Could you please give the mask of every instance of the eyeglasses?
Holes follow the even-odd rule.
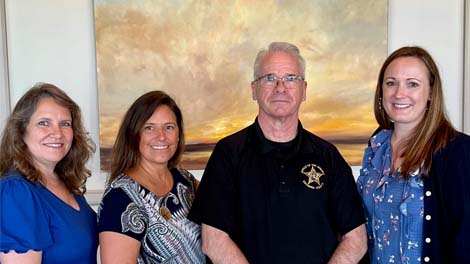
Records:
[[[260,85],[265,88],[273,88],[277,86],[279,81],[283,81],[282,82],[286,88],[297,88],[298,83],[299,83],[305,80],[305,78],[300,76],[293,75],[289,75],[284,77],[278,77],[274,75],[270,74],[267,74],[260,77],[259,77],[254,80],[256,82],[260,82]]]

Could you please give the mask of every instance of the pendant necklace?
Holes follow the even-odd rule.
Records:
[[[162,217],[167,221],[169,221],[170,220],[172,215],[171,214],[170,210],[165,206],[161,206],[163,207],[160,207],[159,212]]]

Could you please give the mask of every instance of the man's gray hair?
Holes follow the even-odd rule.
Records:
[[[267,49],[263,49],[259,51],[255,60],[254,65],[254,76],[253,74],[254,79],[258,78],[260,74],[260,70],[261,63],[266,56],[267,55],[272,52],[276,52],[278,51],[287,53],[293,56],[297,61],[300,67],[302,77],[305,77],[305,70],[306,64],[304,58],[300,54],[298,47],[292,44],[284,42],[272,42]]]

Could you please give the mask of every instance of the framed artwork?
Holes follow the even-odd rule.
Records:
[[[146,0],[137,1],[121,0],[94,0],[95,26],[100,116],[101,168],[105,172],[109,167],[109,157],[122,116],[135,99],[149,90],[163,90],[174,98],[183,112],[186,146],[181,167],[188,169],[203,169],[216,142],[221,138],[235,132],[252,123],[258,110],[257,102],[252,101],[250,83],[253,78],[253,65],[257,52],[273,41],[285,41],[297,45],[306,61],[307,100],[301,106],[300,119],[306,129],[334,143],[352,166],[360,164],[367,139],[377,126],[372,109],[376,78],[380,67],[387,54],[387,0],[332,1],[310,0],[281,1],[277,0],[257,1],[212,1],[208,0],[168,1]]]

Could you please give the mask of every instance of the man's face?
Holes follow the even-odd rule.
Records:
[[[286,86],[283,81],[279,80],[273,87],[267,87],[263,85],[263,81],[253,81],[251,84],[253,99],[257,101],[259,106],[259,117],[273,120],[276,119],[298,118],[298,112],[301,102],[305,100],[307,83],[304,81],[299,81],[292,85]],[[260,72],[260,76],[268,75],[272,75],[280,78],[293,75],[298,76],[302,76],[300,66],[293,56],[285,52],[279,51],[275,51],[267,54],[261,63]]]

